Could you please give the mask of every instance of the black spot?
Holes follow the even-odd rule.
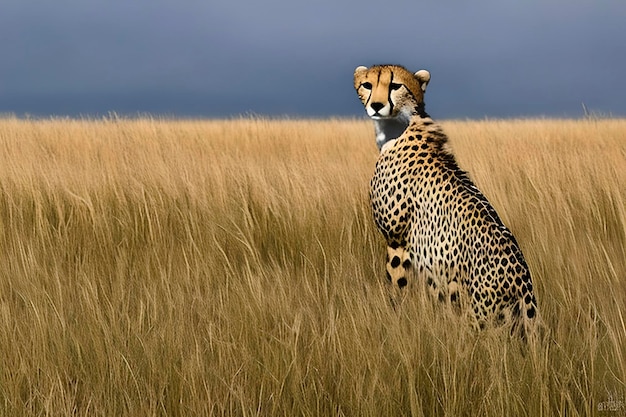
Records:
[[[527,294],[525,297],[524,301],[526,304],[530,304],[532,300],[532,298],[530,294]]]
[[[392,260],[391,259],[391,264],[392,268],[395,268],[399,266],[401,262],[400,258],[398,256],[394,256]]]
[[[521,277],[517,277],[515,280],[515,284],[518,286],[521,286],[522,285],[522,281]]]
[[[402,264],[403,268],[407,269],[411,267],[411,261],[410,259],[406,259]]]
[[[392,241],[394,242],[391,242],[389,246],[393,249],[397,249],[399,247],[399,243],[396,241]]]
[[[443,294],[440,292],[438,295],[438,301],[440,302],[444,302],[445,298]]]
[[[458,294],[455,292],[453,292],[450,296],[450,300],[453,304],[454,303],[456,302],[458,298]]]
[[[534,307],[532,305],[527,311],[527,317],[531,319],[534,317],[536,312]]]
[[[406,278],[402,277],[397,282],[399,288],[402,288],[406,286],[407,285],[407,281]]]

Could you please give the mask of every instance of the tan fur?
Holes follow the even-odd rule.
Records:
[[[415,74],[411,74],[402,67],[393,65],[385,65],[383,66],[374,66],[368,70],[366,67],[359,67],[355,70],[354,79],[354,85],[361,100],[366,107],[374,103],[381,103],[385,105],[389,104],[390,90],[390,84],[396,84],[400,85],[412,94],[417,103],[423,103],[423,95],[430,79],[430,75],[428,71],[424,70],[419,71]],[[402,100],[394,103],[393,110],[390,116],[395,118],[401,109],[405,107],[407,103]],[[402,98],[406,98],[406,94],[399,90],[398,95]],[[366,83],[372,84],[372,89],[363,88]]]
[[[368,115],[374,119],[376,131],[376,143],[380,149],[399,136],[408,126],[412,111],[418,111],[423,110],[423,99],[427,84],[430,80],[430,73],[425,70],[421,70],[416,73],[412,74],[402,67],[393,65],[378,65],[371,68],[359,67],[354,72],[354,86],[365,108]]]
[[[447,137],[425,111],[424,100],[425,87],[430,80],[430,74],[423,70],[414,74],[395,64],[369,67],[358,67],[354,74],[354,86],[369,115],[376,122],[377,138],[381,151],[371,183],[370,196],[374,219],[378,228],[387,241],[387,277],[400,288],[409,284],[409,268],[416,272],[415,276],[430,288],[430,292],[438,299],[469,307],[481,327],[491,320],[509,320],[523,334],[527,334],[534,325],[537,309],[530,272],[517,242],[487,199],[473,183],[467,174],[459,168],[447,145]]]

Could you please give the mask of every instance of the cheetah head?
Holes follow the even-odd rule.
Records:
[[[375,121],[377,146],[381,149],[385,143],[400,136],[409,124],[411,118],[415,115],[425,116],[424,107],[424,94],[430,78],[430,73],[424,69],[413,74],[402,66],[392,65],[376,65],[369,68],[362,66],[356,68],[354,74],[354,86],[358,95],[365,107],[367,114]]]
[[[369,116],[374,119],[408,117],[419,107],[423,104],[426,87],[430,79],[430,73],[424,69],[413,74],[403,67],[395,65],[376,65],[369,68],[362,66],[357,67],[354,73],[354,86]]]

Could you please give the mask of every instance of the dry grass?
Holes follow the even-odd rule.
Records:
[[[32,415],[425,416],[530,416],[623,415],[626,411],[626,120],[577,121],[551,120],[443,122],[461,166],[468,170],[518,238],[533,273],[540,311],[548,333],[544,342],[526,349],[498,328],[475,334],[462,319],[439,312],[412,287],[398,310],[391,309],[384,274],[384,245],[372,222],[367,201],[368,183],[376,157],[372,125],[366,121],[268,121],[52,120],[32,121],[0,119],[0,416]]]

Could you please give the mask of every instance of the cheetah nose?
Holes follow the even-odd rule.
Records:
[[[375,102],[371,103],[370,107],[376,112],[380,111],[384,106],[384,104],[379,102]]]

